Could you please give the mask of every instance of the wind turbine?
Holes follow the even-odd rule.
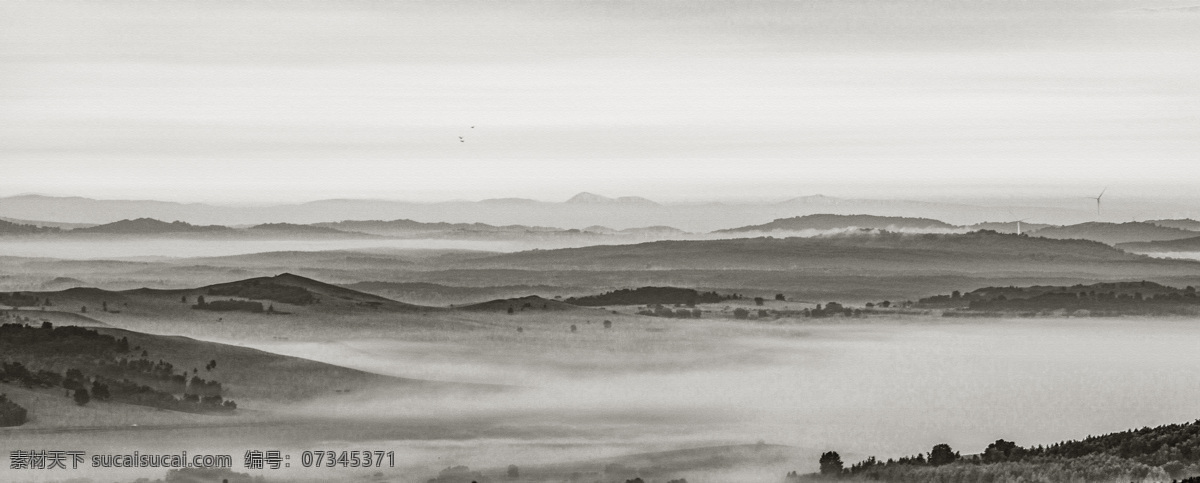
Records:
[[[1099,219],[1101,215],[1101,200],[1103,196],[1107,189],[1107,187],[1105,187],[1100,194],[1096,197],[1084,197],[1088,199],[1093,199],[1096,201],[1097,209],[1097,219]]]
[[[1022,233],[1021,228],[1021,223],[1028,220],[1030,218],[1025,218],[1027,219],[1017,220],[1016,223],[1016,233],[1019,237]]]
[[[1024,218],[1026,219],[1021,219],[1015,220],[1016,226],[1016,233],[1018,236],[1022,234],[1021,227],[1021,223],[1031,218]],[[1010,210],[1009,212],[1012,217],[1016,219],[1016,215]]]

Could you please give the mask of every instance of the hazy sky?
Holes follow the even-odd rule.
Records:
[[[827,194],[916,196],[944,183],[968,193],[978,184],[1096,185],[1125,184],[1154,195],[1153,184],[1171,183],[1176,191],[1200,181],[1200,9],[1186,2],[882,0],[818,1],[389,2],[364,0],[343,2],[141,1],[0,3],[0,196],[26,192],[117,198],[263,202],[338,197],[432,200],[510,196],[560,200],[582,190],[660,199],[761,197]]]

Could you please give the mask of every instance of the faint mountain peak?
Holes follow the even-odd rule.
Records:
[[[509,197],[505,198],[495,198],[485,199],[478,202],[484,204],[536,204],[540,201],[526,198]]]
[[[626,196],[615,198],[618,203],[631,204],[658,205],[660,204],[658,203],[643,197],[631,196]]]
[[[613,198],[588,192],[582,192],[565,201],[565,203],[574,204],[633,204],[658,205],[658,203],[642,197],[629,196]]]
[[[582,231],[603,234],[611,234],[616,233],[619,231],[605,226],[599,225],[593,225],[582,229]]]
[[[822,205],[829,205],[838,204],[846,201],[845,199],[823,195],[824,194],[815,194],[812,195],[797,197],[789,199],[779,203],[780,204],[799,204]]]
[[[127,234],[171,233],[188,232],[208,232],[233,230],[227,226],[213,225],[201,226],[180,221],[166,222],[152,218],[122,219],[116,222],[72,230],[72,233],[94,233]]]
[[[566,203],[611,203],[616,201],[615,199],[588,192],[581,192],[567,200]]]

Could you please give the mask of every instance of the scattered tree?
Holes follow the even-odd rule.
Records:
[[[91,399],[89,394],[86,389],[81,388],[76,390],[75,390],[73,398],[77,405],[83,406],[89,403]]]
[[[844,466],[839,454],[835,451],[829,451],[821,454],[819,461],[820,473],[823,475],[841,475]]]
[[[932,466],[938,466],[951,463],[959,459],[959,454],[953,451],[949,445],[942,443],[934,446],[929,454],[928,463]]]
[[[91,394],[96,400],[105,401],[111,399],[111,394],[108,386],[97,381],[93,382]]]
[[[8,399],[6,394],[0,394],[0,427],[18,426],[27,422],[27,410]]]

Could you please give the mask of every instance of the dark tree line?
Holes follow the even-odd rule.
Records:
[[[819,459],[820,471],[817,475],[799,475],[794,472],[788,474],[788,480],[831,478],[859,480],[903,481],[1085,481],[1127,479],[1184,478],[1200,474],[1200,420],[1192,422],[1131,430],[1058,443],[1047,446],[1023,447],[1013,442],[1000,439],[990,444],[979,454],[964,457],[945,444],[937,444],[927,453],[881,461],[872,456],[845,469],[839,456],[835,451],[823,453]]]
[[[736,294],[728,296],[723,296],[715,292],[700,292],[693,289],[673,287],[641,287],[634,289],[622,289],[589,296],[568,298],[563,301],[572,305],[585,306],[638,305],[684,305],[693,308],[696,304],[713,303],[741,297]]]

